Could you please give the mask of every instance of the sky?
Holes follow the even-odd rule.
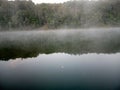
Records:
[[[32,0],[33,2],[37,4],[38,3],[62,3],[70,0]]]

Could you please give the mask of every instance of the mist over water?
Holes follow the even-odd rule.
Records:
[[[36,4],[29,0],[17,0],[13,1],[9,0],[0,0],[0,90],[120,90],[120,27],[120,1],[118,0],[73,0],[62,3],[55,4],[44,3],[40,4]]]
[[[120,64],[120,60],[119,62],[120,56],[120,28],[101,28],[97,29],[95,28],[92,28],[88,29],[69,29],[53,30],[43,31],[45,30],[37,31],[12,31],[0,32],[0,84],[0,88],[2,88],[2,90],[16,90],[20,89],[25,90],[27,89],[32,90],[45,90],[49,89],[54,90],[67,90],[65,89],[72,90],[76,90],[74,89],[82,90],[86,89],[87,90],[107,90],[105,89],[112,90],[119,90],[120,88],[120,76]]]
[[[20,58],[20,57],[24,58],[31,57],[35,57],[39,55],[41,53],[45,54],[61,52],[72,54],[76,54],[93,53],[116,53],[120,51],[120,44],[119,40],[120,36],[120,29],[118,28],[110,28],[108,29],[103,28],[99,29],[87,29],[89,30],[84,29],[78,30],[80,29],[72,30],[62,30],[38,31],[25,31],[7,32],[1,32],[0,35],[0,58],[3,59]]]

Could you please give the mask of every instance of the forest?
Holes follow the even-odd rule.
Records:
[[[37,4],[33,3],[32,0],[18,0],[12,1],[4,0],[0,0],[0,30],[23,30],[38,29],[42,29],[46,30],[49,29],[68,28],[80,28],[99,27],[119,27],[120,25],[120,0],[100,0],[96,1],[80,0],[75,0],[69,1],[62,3],[56,4],[58,3],[51,4],[47,3]]]

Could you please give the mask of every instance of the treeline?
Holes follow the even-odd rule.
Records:
[[[23,29],[34,29],[38,28],[43,29],[49,29],[66,28],[64,27],[71,28],[78,28],[91,27],[110,26],[120,26],[120,0],[103,0],[95,1],[81,0],[77,1],[77,0],[65,2],[66,3],[56,4],[44,4],[46,3],[40,4],[35,4],[30,0],[18,0],[12,1],[4,0],[0,0],[0,30],[4,30]]]

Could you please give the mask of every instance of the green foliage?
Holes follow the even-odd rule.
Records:
[[[111,1],[113,0],[107,1],[90,1],[83,0],[79,1],[69,1],[62,4],[36,4],[36,5],[30,0],[23,0],[25,1],[18,0],[12,1],[4,0],[0,0],[0,30],[5,30],[22,29],[38,28],[47,29],[53,29],[66,27],[71,28],[89,27],[102,26],[120,26],[120,8],[119,10],[120,5],[120,1],[118,0],[117,0]]]

